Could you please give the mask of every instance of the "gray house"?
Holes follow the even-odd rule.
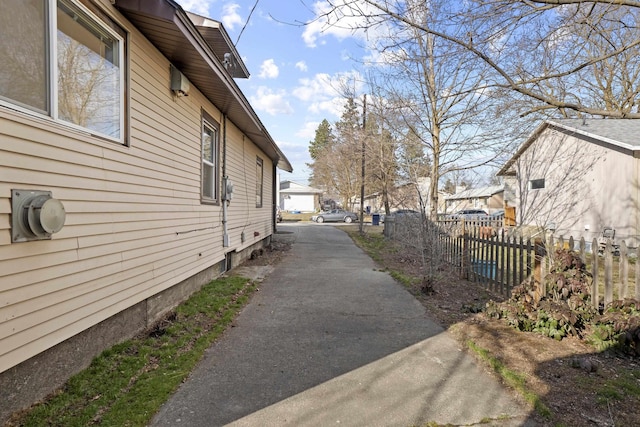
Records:
[[[546,121],[537,128],[499,172],[514,189],[519,224],[533,226],[559,236],[585,237],[588,242],[599,236],[604,227],[613,227],[616,231],[616,238],[634,247],[638,244],[640,221],[639,205],[640,201],[640,137],[640,120],[618,119],[567,119]]]

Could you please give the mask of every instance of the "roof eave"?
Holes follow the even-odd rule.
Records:
[[[260,147],[279,168],[292,173],[293,168],[288,160],[273,140],[241,91],[205,39],[184,10],[174,0],[115,0],[115,5],[127,19],[143,33],[189,80],[196,87],[224,114],[259,147]]]
[[[185,12],[190,20],[196,27],[206,41],[216,54],[218,60],[223,61],[224,68],[235,78],[249,78],[250,74],[226,31],[221,22],[190,12]],[[225,59],[225,55],[230,55],[230,63],[224,64]]]
[[[516,172],[511,169],[512,167],[518,159],[535,140],[540,134],[543,130],[549,126],[549,122],[545,121],[535,129],[532,133],[518,149],[516,152],[505,164],[496,174],[496,176],[515,176]]]

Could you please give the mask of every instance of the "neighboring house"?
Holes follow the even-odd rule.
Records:
[[[611,226],[615,228],[617,240],[625,239],[628,245],[637,246],[640,222],[640,166],[639,162],[640,152],[640,120],[618,119],[565,119],[545,121],[538,127],[500,171],[499,175],[508,179],[515,190],[519,224],[533,226],[559,236],[579,238],[584,236],[588,243],[600,235],[604,227]]]
[[[266,130],[233,79],[249,75],[221,23],[184,12],[173,0],[50,0],[36,1],[8,0],[2,3],[0,55],[0,277],[0,424],[15,410],[47,395],[104,349],[148,327],[199,288],[243,260],[254,249],[267,245],[274,230],[276,167],[291,172],[291,165]]]
[[[413,182],[403,182],[398,184],[389,190],[389,196],[388,194],[390,209],[392,212],[401,209],[421,210],[424,205],[425,212],[429,213],[430,209],[430,177],[422,177]],[[372,212],[384,212],[384,200],[381,192],[377,192],[365,196],[365,207],[370,205]],[[445,206],[444,199],[449,193],[439,191],[438,211],[443,211]],[[359,198],[355,199],[354,205],[356,209],[359,209]]]
[[[279,205],[281,210],[285,211],[314,212],[319,209],[323,192],[322,190],[314,188],[291,181],[284,181],[280,183],[279,198]]]
[[[454,213],[460,210],[471,209],[478,209],[483,210],[490,214],[505,208],[504,194],[505,190],[503,185],[497,185],[471,189],[466,189],[451,195],[445,197],[447,213]]]
[[[405,183],[396,187],[391,198],[393,209],[391,210],[408,209],[420,210],[423,208],[427,215],[429,215],[431,208],[430,188],[431,182],[431,177],[420,177],[413,183]],[[435,212],[443,212],[445,209],[445,198],[449,194],[438,189],[438,206]]]

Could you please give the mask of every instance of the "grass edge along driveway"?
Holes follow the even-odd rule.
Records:
[[[131,339],[107,349],[93,360],[89,367],[69,379],[65,385],[42,401],[25,410],[14,415],[8,422],[8,426],[83,426],[95,424],[105,426],[145,426],[164,403],[190,373],[205,351],[224,331],[247,303],[257,288],[257,284],[244,277],[231,276],[218,278],[206,285],[148,330]]]

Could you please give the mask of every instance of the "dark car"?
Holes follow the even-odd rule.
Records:
[[[314,216],[313,220],[319,223],[328,222],[341,222],[350,223],[358,220],[357,214],[347,211],[340,209],[333,209],[333,210],[321,212]]]

